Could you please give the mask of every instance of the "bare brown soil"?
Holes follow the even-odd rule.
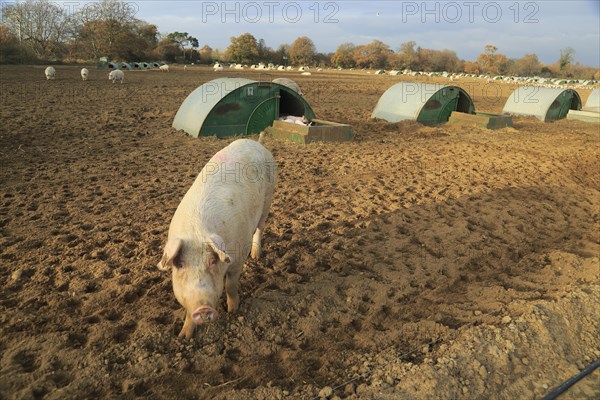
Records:
[[[369,119],[376,102],[389,85],[408,78],[322,71],[307,77],[289,73],[266,75],[248,71],[214,73],[208,69],[127,72],[125,85],[109,83],[107,73],[92,69],[89,82],[81,82],[78,67],[57,67],[57,80],[45,81],[42,67],[0,67],[0,261],[0,399],[146,398],[151,399],[311,399],[321,397],[352,399],[538,399],[600,356],[599,224],[600,220],[600,125],[567,120],[547,124],[532,118],[514,118],[514,128],[492,131],[449,124],[429,128],[414,122],[390,123]],[[178,340],[184,313],[172,294],[170,275],[156,269],[171,217],[184,194],[210,156],[234,139],[192,138],[171,128],[172,119],[184,98],[200,84],[223,75],[265,80],[284,75],[298,82],[319,118],[351,124],[357,139],[351,143],[323,143],[304,146],[272,139],[265,143],[277,160],[280,176],[264,239],[263,259],[247,262],[241,284],[241,310],[232,316],[222,311],[216,323],[198,329],[192,341]],[[458,81],[473,96],[477,111],[499,113],[514,86],[471,80]],[[599,370],[570,389],[563,399],[599,398]],[[585,100],[590,91],[579,90]]]

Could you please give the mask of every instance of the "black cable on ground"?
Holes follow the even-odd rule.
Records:
[[[579,373],[570,378],[544,397],[543,400],[552,400],[556,398],[567,390],[576,383],[583,378],[588,375],[600,366],[600,357]]]

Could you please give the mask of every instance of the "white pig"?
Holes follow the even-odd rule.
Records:
[[[271,153],[257,141],[240,138],[215,154],[204,167],[180,203],[172,219],[163,255],[157,267],[162,270],[172,269],[173,290],[178,301],[186,310],[185,321],[179,337],[191,338],[197,325],[216,320],[218,303],[224,288],[226,293],[228,313],[236,311],[239,305],[238,286],[243,265],[249,254],[255,259],[260,256],[261,238],[270,206],[276,178],[276,167]]]
[[[45,75],[47,79],[48,80],[55,79],[56,72],[54,67],[50,66],[45,69]]]
[[[112,80],[113,84],[118,80],[120,80],[121,84],[123,84],[124,78],[124,72],[120,70],[112,70],[109,74],[108,80]]]

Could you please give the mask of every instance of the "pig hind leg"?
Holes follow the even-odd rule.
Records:
[[[228,312],[234,312],[238,309],[239,305],[239,279],[242,269],[240,264],[236,266],[230,266],[226,274],[225,291],[226,291],[227,303]]]
[[[264,226],[264,222],[263,224],[259,224],[253,236],[252,243],[251,256],[253,259],[257,259],[260,257],[261,251],[261,247],[262,235]]]
[[[262,214],[252,240],[251,257],[254,259],[258,259],[261,254],[261,248],[262,236],[267,217],[268,217],[272,196],[272,191],[266,195],[265,203]]]

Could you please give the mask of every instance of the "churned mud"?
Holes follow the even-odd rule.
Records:
[[[0,67],[0,347],[0,399],[146,398],[151,399],[310,399],[322,397],[350,399],[496,399],[539,398],[600,357],[599,219],[600,205],[600,125],[568,120],[547,124],[532,118],[514,118],[514,128],[491,131],[449,124],[429,128],[415,122],[391,123],[369,119],[377,100],[390,85],[408,78],[351,73],[323,72],[307,77],[295,73],[263,74],[247,71],[215,73],[206,68],[127,72],[124,85],[109,83],[106,73],[91,69],[89,81],[81,82],[79,68],[58,66],[56,81],[45,81],[42,67]],[[177,339],[184,313],[172,294],[170,274],[157,270],[169,223],[180,200],[210,156],[235,139],[193,138],[170,127],[180,103],[198,85],[220,76],[240,76],[257,80],[286,76],[297,81],[319,118],[353,125],[355,142],[300,145],[268,138],[266,144],[278,163],[279,179],[263,242],[263,258],[247,261],[241,281],[241,308],[235,315],[222,312],[215,323],[199,328],[191,341]],[[477,111],[499,113],[515,86],[472,80],[448,81],[471,92]],[[600,397],[599,370],[564,394],[565,400]],[[579,90],[585,102],[590,90]]]

